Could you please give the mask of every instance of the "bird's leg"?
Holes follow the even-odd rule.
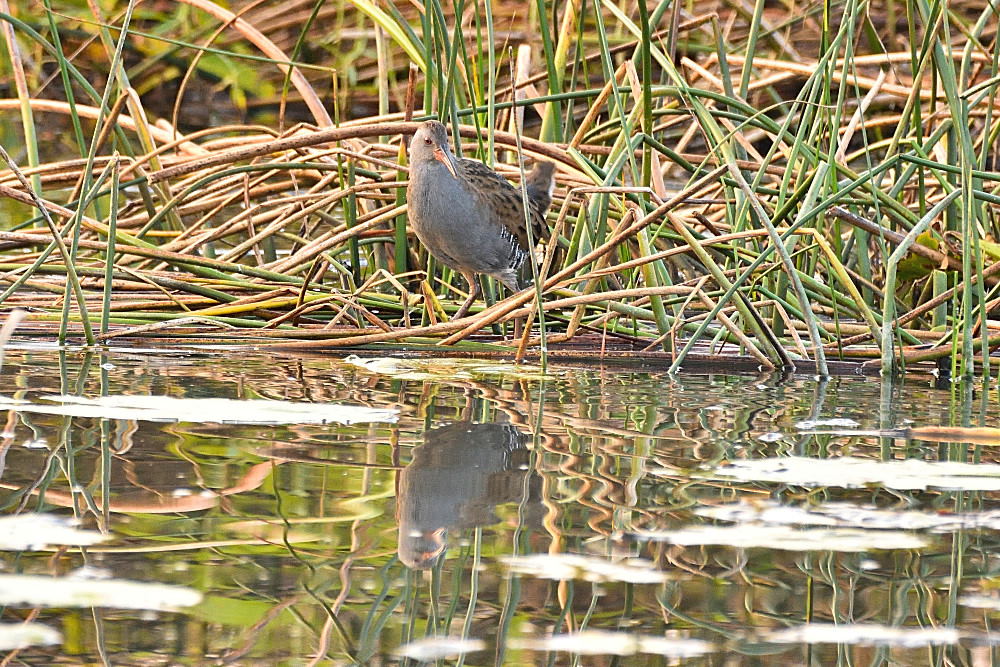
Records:
[[[533,285],[529,282],[525,283],[520,277],[516,277],[509,282],[504,282],[510,291],[511,295],[517,294],[527,289]],[[526,320],[526,317],[519,317],[513,320],[513,341],[517,342],[521,338]]]
[[[519,341],[522,335],[525,322],[525,318],[519,317],[513,320],[513,340],[516,344]]]
[[[479,286],[475,274],[471,272],[461,271],[463,276],[469,285],[469,296],[456,313],[452,316],[451,320],[456,320],[465,316],[470,307],[477,297],[479,292]]]

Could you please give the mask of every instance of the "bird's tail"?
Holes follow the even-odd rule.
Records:
[[[530,264],[532,260],[530,257],[522,263],[517,272],[518,290],[519,291],[529,288],[534,284],[532,268]]]
[[[525,175],[525,188],[529,201],[544,214],[551,205],[553,189],[555,184],[554,177],[555,166],[553,162],[543,161],[535,161],[530,171]]]

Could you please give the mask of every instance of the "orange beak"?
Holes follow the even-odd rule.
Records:
[[[458,165],[453,155],[441,148],[437,148],[433,152],[435,159],[443,163],[447,168],[453,177],[457,180],[459,179],[458,172]]]

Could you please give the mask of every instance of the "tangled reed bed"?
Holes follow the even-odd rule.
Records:
[[[378,70],[372,82],[385,113],[334,124],[311,77],[248,19],[200,0],[196,4],[263,51],[316,120],[280,133],[267,126],[231,124],[183,133],[163,118],[154,122],[134,89],[117,81],[92,105],[33,97],[24,71],[13,71],[19,99],[0,101],[0,109],[20,109],[22,117],[54,113],[91,125],[95,138],[79,160],[32,161],[33,126],[25,125],[26,149],[0,175],[0,196],[16,202],[17,223],[0,233],[3,309],[25,309],[34,327],[95,342],[124,337],[224,337],[272,345],[317,348],[447,346],[468,352],[524,354],[586,338],[600,349],[662,350],[678,365],[694,350],[725,355],[742,354],[769,368],[805,362],[826,374],[829,359],[863,358],[890,370],[922,360],[950,359],[953,370],[969,375],[1000,337],[992,312],[1000,256],[992,246],[998,173],[991,168],[998,64],[991,51],[997,24],[985,5],[962,4],[961,17],[980,17],[972,32],[929,27],[929,41],[907,43],[896,24],[884,23],[879,34],[901,49],[863,54],[852,27],[869,15],[844,13],[839,27],[807,15],[782,19],[811,28],[801,33],[774,29],[775,16],[723,7],[702,16],[605,2],[589,13],[573,3],[536,41],[533,67],[531,38],[514,55],[493,46],[496,33],[468,15],[446,26],[427,24],[427,14],[456,17],[434,2],[415,16],[371,14],[360,2],[353,16],[382,32],[375,58],[357,67]],[[406,228],[404,137],[431,114],[441,116],[461,134],[465,151],[492,163],[515,184],[521,180],[516,155],[557,163],[557,195],[548,219],[557,240],[540,249],[536,289],[509,296],[486,284],[490,300],[459,321],[447,321],[464,295],[449,272],[435,267]],[[404,92],[388,86],[403,62],[413,62]],[[109,39],[109,72],[124,71]],[[515,341],[509,322],[525,318],[529,324]],[[388,113],[390,95],[407,100],[399,113]],[[55,60],[65,73],[79,71],[56,51]],[[542,124],[524,130],[525,114]],[[589,38],[571,50],[575,34]],[[183,111],[179,92],[172,117]],[[423,24],[422,43],[411,24]]]

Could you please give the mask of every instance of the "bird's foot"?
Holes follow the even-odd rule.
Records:
[[[520,340],[523,334],[525,319],[518,317],[513,322],[513,341],[516,342]]]

